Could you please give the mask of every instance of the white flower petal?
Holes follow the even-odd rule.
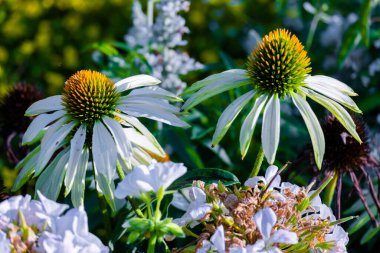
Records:
[[[69,150],[67,147],[65,150],[61,151],[47,167],[41,174],[38,178],[36,184],[36,188],[46,197],[50,199],[55,200],[58,198],[59,194],[63,181],[65,173],[66,173],[67,165],[69,158]]]
[[[320,75],[316,75],[314,76],[310,76],[305,79],[305,82],[308,83],[313,83],[329,87],[340,91],[349,96],[357,96],[358,94],[354,92],[354,90],[350,87],[342,82],[338,80],[327,76]]]
[[[181,95],[183,96],[188,95],[194,92],[199,90],[207,85],[217,82],[221,80],[225,80],[226,82],[230,82],[233,80],[239,80],[242,76],[246,76],[247,74],[246,70],[242,69],[233,69],[209,76],[206,78],[202,80],[198,81],[187,88]]]
[[[172,113],[162,110],[158,109],[152,105],[148,105],[143,106],[129,105],[130,106],[118,105],[116,108],[129,115],[137,117],[143,117],[162,122],[171,125],[179,127],[189,127],[189,125],[185,122],[180,119],[175,115]]]
[[[310,79],[306,79],[305,82],[309,88],[313,89],[313,90],[318,92],[325,96],[330,98],[341,104],[354,111],[358,113],[361,113],[361,111],[357,106],[353,100],[347,95],[340,91],[330,87],[327,87],[322,83],[310,81]]]
[[[7,236],[1,229],[0,231],[0,252],[9,253],[11,253],[11,249],[10,247],[11,243],[7,237]]]
[[[217,252],[225,252],[225,244],[224,229],[223,225],[220,225],[216,230],[214,234],[212,235],[210,240],[215,248],[217,249]]]
[[[81,125],[76,132],[70,142],[70,157],[68,163],[66,175],[64,181],[66,188],[65,192],[65,196],[69,195],[68,194],[71,190],[74,180],[76,176],[78,165],[80,161],[82,154],[83,149],[86,138],[86,127],[85,125]]]
[[[71,193],[71,199],[74,206],[74,207],[78,208],[78,207],[83,205],[84,203],[85,180],[85,176],[88,165],[89,153],[89,151],[86,147],[81,153],[80,160],[77,167],[77,172],[75,176]]]
[[[57,96],[52,96],[38,101],[34,103],[26,110],[25,115],[26,116],[32,116],[53,111],[61,110],[65,108],[62,104],[61,95],[55,95]]]
[[[265,174],[265,178],[268,185],[272,180],[273,178],[273,181],[270,186],[269,189],[271,189],[275,187],[279,187],[281,182],[281,178],[280,175],[278,175],[276,176],[278,169],[278,167],[274,165],[272,165],[268,167]]]
[[[309,132],[313,147],[315,160],[318,168],[320,169],[322,164],[323,159],[325,150],[325,141],[323,132],[318,120],[316,116],[310,106],[304,98],[296,93],[293,93],[291,96],[294,103],[300,112],[303,118]]]
[[[123,108],[127,108],[131,106],[135,106],[139,107],[143,109],[147,106],[151,106],[161,110],[176,114],[179,113],[180,109],[176,106],[172,105],[166,100],[159,99],[155,98],[151,98],[146,96],[144,98],[136,97],[129,97],[129,95],[124,98],[120,100],[119,104],[123,104]]]
[[[273,235],[272,235],[270,239],[270,243],[275,243],[292,244],[297,244],[298,242],[298,237],[296,233],[288,231],[283,229],[278,229],[280,230],[275,231]]]
[[[244,158],[248,150],[254,131],[255,126],[257,122],[258,118],[267,99],[267,95],[261,95],[261,96],[257,98],[254,105],[252,109],[244,121],[240,131],[240,137],[239,139],[240,143],[240,147],[242,158]]]
[[[301,88],[302,91],[309,97],[316,102],[320,104],[325,107],[328,111],[332,113],[345,128],[359,143],[363,143],[362,142],[356,130],[356,126],[353,120],[348,112],[340,105],[336,102],[314,91],[309,89]]]
[[[217,124],[212,140],[212,145],[217,145],[224,136],[235,119],[243,108],[253,97],[255,93],[254,91],[250,91],[245,94],[239,97],[234,101],[224,110],[222,114],[219,118]]]
[[[250,178],[243,184],[246,186],[253,188],[257,185],[258,185],[259,182],[263,182],[266,186],[267,183],[264,177],[260,176],[256,176],[251,178]]]
[[[143,99],[147,97],[149,97],[163,99],[175,102],[181,102],[184,100],[183,99],[168,91],[156,86],[152,86],[150,87],[146,87],[134,90],[129,93],[128,97],[137,97]]]
[[[42,141],[41,146],[41,150],[40,155],[37,162],[35,175],[36,174],[37,176],[43,169],[49,161],[52,156],[56,150],[60,147],[62,143],[70,132],[75,126],[76,122],[70,122],[60,127],[56,132],[51,135],[46,134]]]
[[[150,140],[143,135],[136,131],[135,129],[131,128],[124,128],[123,130],[126,136],[128,136],[129,141],[135,145],[136,145],[151,153],[155,154],[162,157],[165,156],[165,153],[162,153],[161,150],[157,149],[156,145],[154,143],[150,142]]]
[[[119,81],[115,83],[116,88],[117,92],[121,92],[127,90],[133,89],[139,87],[145,86],[156,85],[160,83],[161,81],[154,77],[147,75],[143,74],[141,75],[137,75],[126,78]]]
[[[277,95],[273,95],[268,102],[265,108],[264,112],[262,130],[261,134],[262,144],[265,156],[269,164],[273,164],[275,159],[276,154],[279,142],[280,132],[280,103],[279,99]]]
[[[271,208],[263,208],[256,213],[253,218],[257,227],[259,230],[262,236],[265,241],[269,239],[271,234],[272,229],[276,222],[277,218],[275,213],[274,212]]]
[[[157,192],[161,186],[166,190],[175,180],[179,178],[186,173],[187,169],[183,164],[175,163],[171,162],[168,162],[164,163],[159,163],[153,164],[149,166],[150,172],[149,182],[151,183],[153,190]]]
[[[69,205],[64,204],[60,204],[50,199],[45,196],[39,191],[37,191],[37,193],[39,200],[40,200],[45,212],[49,215],[57,217],[64,213],[65,210],[69,208]]]
[[[92,152],[95,166],[97,171],[105,176],[107,180],[112,180],[116,170],[117,152],[116,145],[111,135],[105,126],[100,121],[96,121],[93,128],[92,145]]]
[[[58,119],[63,116],[66,112],[62,110],[60,110],[50,114],[42,114],[36,117],[31,123],[23,136],[22,143],[23,145],[28,144],[32,144],[38,136],[41,131],[48,125],[52,122]]]
[[[211,80],[202,88],[191,96],[184,104],[181,109],[187,110],[190,109],[205,100],[213,96],[228,90],[236,88],[245,85],[249,84],[251,82],[246,73],[240,71],[235,75],[224,75],[224,78],[210,79],[214,76],[207,77]]]
[[[18,163],[15,169],[18,170],[22,168],[19,172],[12,188],[12,191],[16,191],[21,188],[20,187],[26,183],[26,182],[31,176],[34,173],[36,164],[38,159],[40,150],[41,150],[41,146],[37,146],[34,150],[29,153],[25,158]]]

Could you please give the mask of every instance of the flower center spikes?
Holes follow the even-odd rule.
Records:
[[[98,72],[89,70],[82,70],[77,72],[66,81],[62,98],[66,111],[75,119],[82,123],[90,125],[94,123],[94,121],[98,120],[105,116],[110,116],[115,106],[119,96],[112,81],[102,74]]]
[[[293,35],[285,29],[278,29],[267,34],[256,48],[252,51],[251,55],[248,59],[247,65],[248,75],[252,79],[254,87],[258,92],[271,95],[276,94],[280,97],[284,97],[299,87],[303,85],[304,80],[311,70],[310,64],[310,60],[303,46],[295,35]]]

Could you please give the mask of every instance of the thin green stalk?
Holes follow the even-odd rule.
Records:
[[[324,198],[323,199],[323,203],[327,205],[327,206],[331,206],[331,205],[334,195],[337,183],[339,177],[339,173],[335,173],[332,180],[329,183],[326,187],[325,190]]]
[[[259,172],[264,158],[264,151],[261,145],[260,146],[254,165],[254,166],[249,176],[249,178],[251,178],[258,175]]]
[[[309,31],[307,37],[306,46],[306,50],[309,50],[311,47],[313,41],[317,26],[320,20],[319,11],[313,18],[313,19],[311,23]]]
[[[120,179],[123,180],[125,177],[125,175],[121,165],[120,165],[118,161],[116,168],[117,172],[117,173]]]
[[[155,248],[157,239],[157,235],[155,234],[151,234],[153,235],[149,238],[148,247],[147,253],[153,253],[155,252]]]

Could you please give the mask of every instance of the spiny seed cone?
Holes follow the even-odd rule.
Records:
[[[340,171],[341,173],[353,171],[372,165],[372,160],[370,154],[370,148],[368,136],[368,130],[362,117],[356,115],[352,117],[356,125],[356,130],[363,143],[361,144],[349,134],[345,128],[341,124],[334,116],[330,115],[326,117],[325,122],[322,127],[326,143],[326,147],[324,161],[322,167],[323,170],[334,171]]]
[[[25,132],[30,123],[32,119],[31,117],[24,117],[25,112],[30,105],[39,100],[42,99],[42,94],[33,86],[29,84],[23,83],[17,83],[9,92],[6,96],[1,99],[0,106],[0,130],[3,137],[7,137],[9,135],[13,132],[20,134]]]
[[[95,121],[100,119],[105,116],[110,116],[114,108],[119,97],[113,82],[104,75],[98,72],[90,70],[82,70],[77,72],[66,81],[62,98],[65,108],[69,115],[83,124],[92,125]]]
[[[285,29],[278,29],[271,32],[263,38],[263,39],[253,51],[248,59],[247,66],[248,75],[252,79],[254,87],[258,92],[271,95],[276,94],[280,97],[284,97],[302,85],[306,77],[311,71],[310,60],[303,46],[295,35],[293,35]]]

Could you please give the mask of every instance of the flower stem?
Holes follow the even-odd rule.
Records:
[[[121,165],[120,165],[118,161],[116,168],[117,172],[117,173],[120,179],[123,180],[125,177],[125,175]]]
[[[334,196],[335,191],[339,176],[339,173],[335,173],[332,180],[330,181],[326,187],[325,191],[325,195],[324,196],[323,201],[327,206],[331,206],[332,201]]]
[[[306,50],[309,50],[311,47],[313,41],[317,26],[319,22],[320,18],[319,13],[317,13],[313,18],[312,22],[311,23],[309,31],[307,37],[306,46]]]
[[[147,253],[154,253],[155,251],[155,247],[157,239],[157,235],[156,234],[152,234],[152,235],[149,239]]]
[[[258,151],[254,165],[254,166],[249,176],[249,178],[251,178],[258,175],[261,166],[264,158],[264,151],[261,145],[260,146],[259,151]]]
[[[154,6],[154,0],[149,0],[148,3],[148,8],[146,9],[148,9],[147,13],[148,11],[147,15],[148,13],[147,17],[148,15],[148,25],[150,28],[153,24],[153,20]]]

